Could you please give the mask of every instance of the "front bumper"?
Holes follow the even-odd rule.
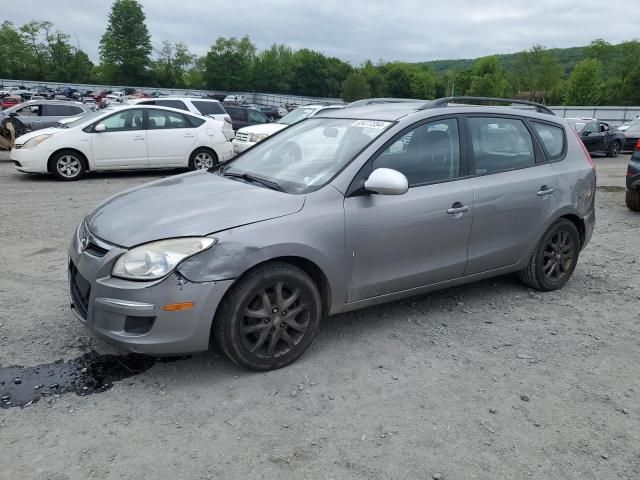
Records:
[[[127,250],[114,245],[105,253],[90,246],[84,251],[80,251],[78,238],[75,234],[69,250],[69,289],[72,313],[95,335],[127,351],[155,355],[172,355],[208,350],[212,322],[217,307],[233,280],[197,283],[189,281],[176,272],[161,280],[154,282],[137,282],[111,277],[110,273],[117,258]],[[193,301],[193,308],[181,311],[164,311],[163,305]],[[106,244],[93,237],[103,248]]]
[[[27,173],[47,173],[48,169],[47,167],[48,159],[51,153],[49,150],[34,148],[36,149],[13,148],[10,153],[10,160],[14,161],[16,170]]]
[[[255,142],[241,141],[236,138],[232,141],[233,149],[236,154],[239,154],[245,151],[255,145]]]

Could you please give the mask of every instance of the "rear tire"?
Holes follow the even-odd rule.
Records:
[[[621,150],[621,143],[618,141],[614,141],[609,147],[606,153],[608,157],[613,157],[613,158],[617,157]]]
[[[288,365],[301,356],[311,343],[317,332],[322,314],[321,299],[317,287],[309,276],[299,268],[285,263],[273,263],[255,269],[239,280],[224,298],[214,319],[213,332],[217,344],[232,361],[241,366],[251,370],[262,371],[277,369]]]
[[[580,235],[575,225],[567,219],[560,219],[549,228],[537,245],[526,268],[519,272],[519,278],[526,285],[537,290],[548,291],[560,289],[566,284],[576,267],[580,251]]]
[[[627,190],[625,197],[626,206],[631,210],[636,212],[640,212],[640,191],[636,190]]]
[[[190,170],[207,170],[215,167],[219,164],[217,155],[214,151],[210,149],[205,147],[201,147],[194,150],[190,157],[188,166]]]
[[[71,150],[63,150],[53,155],[49,162],[49,169],[54,176],[60,180],[69,181],[74,181],[83,177],[87,170],[87,165],[86,158],[78,152]]]

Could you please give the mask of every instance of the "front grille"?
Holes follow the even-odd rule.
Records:
[[[69,267],[69,282],[70,294],[72,302],[72,307],[76,309],[83,319],[87,320],[89,302],[91,287],[90,283],[79,273],[73,262],[70,262]]]
[[[109,250],[100,246],[93,242],[94,241],[89,240],[89,242],[85,250],[85,252],[93,256],[98,257],[102,257],[107,254]]]
[[[246,133],[236,133],[236,139],[243,142],[248,142],[250,138],[250,134]]]

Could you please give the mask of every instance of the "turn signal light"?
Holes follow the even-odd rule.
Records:
[[[640,137],[636,143],[635,148],[635,150],[640,150]]]
[[[181,311],[190,309],[194,307],[194,302],[182,302],[184,303],[179,303],[167,304],[163,306],[163,310],[166,311]]]

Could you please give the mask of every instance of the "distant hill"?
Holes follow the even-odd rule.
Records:
[[[566,74],[570,73],[576,63],[583,58],[583,51],[584,47],[572,47],[568,48],[559,48],[549,49],[548,51],[553,53],[563,67]],[[471,67],[477,59],[454,59],[450,60],[438,60],[423,62],[419,62],[420,65],[426,65],[431,67],[438,73],[444,73],[449,70],[456,71],[464,70]],[[504,68],[508,70],[512,68],[517,60],[519,52],[512,54],[502,54],[496,55]]]

